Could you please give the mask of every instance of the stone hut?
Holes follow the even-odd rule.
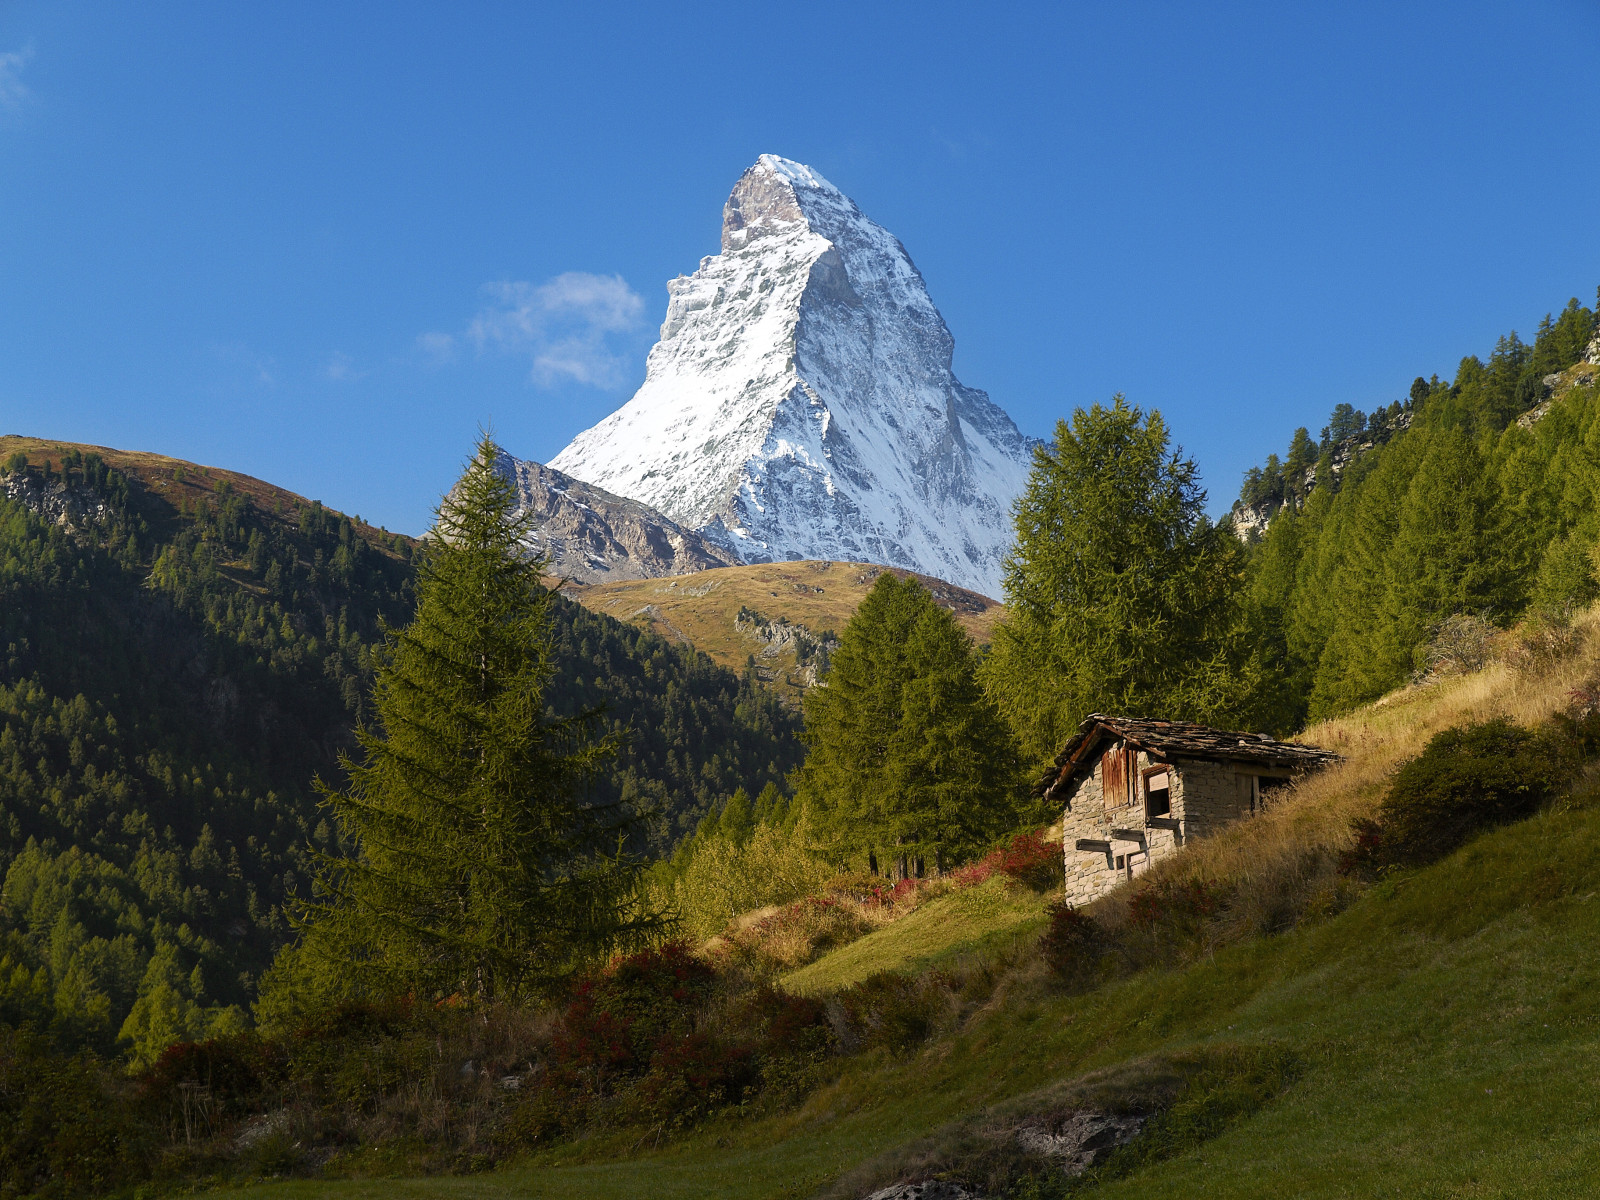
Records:
[[[1298,776],[1336,761],[1339,756],[1312,746],[1275,740],[1268,735],[1223,731],[1191,723],[1094,715],[1086,719],[1037,787],[1044,797],[1064,807],[1063,839],[1067,902],[1081,905],[1140,873],[1152,862],[1177,852],[1189,839],[1210,835],[1229,823],[1261,811],[1273,793]]]

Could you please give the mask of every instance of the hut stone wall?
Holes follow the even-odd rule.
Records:
[[[1090,902],[1127,879],[1134,878],[1152,863],[1179,851],[1190,838],[1212,835],[1226,825],[1259,811],[1263,789],[1286,779],[1288,772],[1246,764],[1181,759],[1166,764],[1119,743],[1098,758],[1091,770],[1084,770],[1070,787],[1062,828],[1066,880],[1065,899],[1074,906]],[[1153,825],[1147,822],[1144,780],[1148,770],[1165,766],[1168,772],[1170,812]],[[1101,843],[1105,848],[1078,849],[1079,841]],[[1105,786],[1109,770],[1112,785],[1109,797]]]

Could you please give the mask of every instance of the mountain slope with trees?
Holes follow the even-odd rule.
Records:
[[[1501,338],[1488,359],[1463,358],[1452,381],[1417,379],[1406,399],[1384,410],[1376,424],[1359,412],[1336,412],[1307,477],[1308,434],[1298,430],[1290,454],[1296,470],[1251,472],[1240,500],[1276,503],[1278,509],[1252,552],[1247,598],[1258,637],[1281,667],[1285,699],[1272,723],[1285,728],[1368,701],[1426,671],[1431,645],[1447,621],[1470,619],[1487,631],[1536,610],[1552,621],[1597,597],[1596,550],[1600,542],[1600,395],[1593,363],[1596,314],[1573,299],[1558,316],[1545,316],[1532,346],[1513,333]],[[1341,416],[1346,442],[1379,431],[1337,472],[1331,470]]]
[[[402,623],[413,609],[414,543],[248,477],[153,456],[7,437],[0,440],[0,852],[0,1020],[48,1029],[64,1044],[119,1048],[146,1059],[173,1040],[236,1028],[262,971],[289,933],[283,903],[309,884],[311,851],[336,851],[337,837],[311,786],[314,777],[337,778],[336,758],[367,711],[381,622]],[[545,696],[553,717],[605,704],[604,729],[623,738],[617,760],[596,782],[594,798],[659,813],[641,849],[665,850],[724,795],[779,782],[799,762],[798,721],[764,690],[692,651],[555,597],[551,603],[553,681]]]

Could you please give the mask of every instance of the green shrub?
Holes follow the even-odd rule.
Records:
[[[64,1197],[108,1190],[147,1172],[149,1159],[145,1142],[108,1068],[86,1052],[66,1057],[31,1032],[0,1029],[0,1196]]]
[[[719,835],[697,844],[679,876],[660,888],[661,898],[675,907],[688,934],[703,940],[723,931],[737,915],[771,905],[787,905],[822,889],[834,875],[834,868],[811,852],[804,828],[764,826],[743,842]]]
[[[1531,815],[1554,795],[1559,779],[1563,748],[1554,732],[1536,733],[1500,717],[1489,721],[1450,728],[1436,735],[1419,756],[1402,766],[1392,779],[1375,821],[1357,824],[1357,846],[1349,866],[1422,865],[1443,857],[1478,833]]]
[[[836,1032],[847,1049],[885,1048],[894,1053],[904,1053],[923,1043],[933,1032],[938,1018],[947,1007],[950,996],[938,971],[911,977],[892,972],[883,972],[869,977],[838,994],[836,1001]]]
[[[649,1071],[632,1087],[632,1103],[625,1107],[632,1118],[659,1129],[678,1129],[691,1125],[718,1108],[738,1103],[757,1087],[759,1076],[751,1044],[717,1037],[702,1031],[663,1037],[652,1048]]]

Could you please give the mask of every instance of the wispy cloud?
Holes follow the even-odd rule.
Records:
[[[28,86],[23,82],[22,73],[35,52],[29,44],[18,51],[0,52],[0,108],[15,108],[21,106],[32,94]]]
[[[354,359],[348,354],[338,351],[334,351],[323,371],[327,379],[337,382],[343,382],[357,380],[365,376],[367,372],[356,369]]]
[[[212,350],[220,360],[258,386],[271,387],[276,384],[276,361],[272,356],[260,354],[241,341],[214,345]]]
[[[428,332],[420,335],[417,339],[418,347],[436,363],[442,364],[454,361],[456,346],[456,338],[450,334],[439,332]]]
[[[627,361],[616,349],[615,339],[639,328],[643,313],[643,301],[620,276],[604,276],[581,272],[566,272],[538,285],[520,281],[497,282],[484,286],[491,302],[469,323],[464,337],[481,352],[489,350],[528,356],[531,365],[530,378],[535,383],[546,387],[566,380],[603,389],[625,384]],[[459,340],[448,334],[431,333],[418,338],[420,347],[438,361],[449,361]]]

